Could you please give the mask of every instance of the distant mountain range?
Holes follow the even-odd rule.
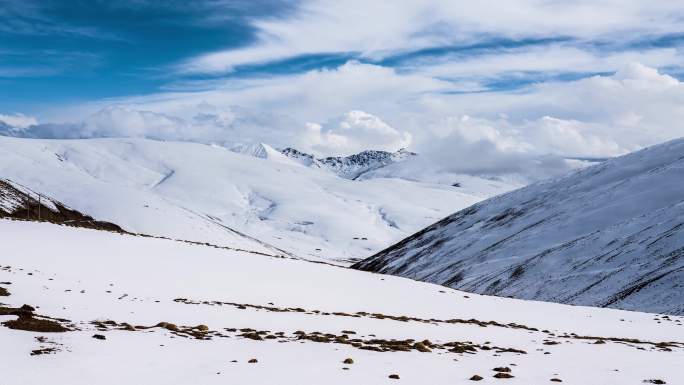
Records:
[[[401,276],[478,293],[519,298],[663,313],[684,314],[684,138],[611,159],[562,178],[542,182],[481,202],[456,213],[353,266],[357,269]]]
[[[305,166],[327,170],[343,178],[354,180],[367,173],[418,155],[405,149],[401,149],[395,152],[382,151],[378,150],[367,150],[347,156],[339,156],[317,157],[311,154],[303,152],[291,147],[278,150],[265,143],[255,143],[257,144],[228,146],[231,151],[264,159],[277,157],[281,154]]]
[[[293,148],[286,148],[280,151],[290,158],[295,159],[308,166],[312,166],[330,170],[343,178],[355,180],[365,173],[411,157],[416,155],[415,153],[402,149],[395,152],[391,152],[374,150],[368,150],[348,156],[334,156],[319,158],[314,157],[313,155],[301,152]]]

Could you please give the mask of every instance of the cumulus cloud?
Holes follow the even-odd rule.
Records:
[[[455,172],[476,172],[490,174],[517,172],[538,178],[558,174],[572,166],[562,159],[570,157],[595,158],[615,156],[668,140],[684,136],[684,84],[675,78],[638,63],[630,63],[611,76],[597,76],[570,82],[543,83],[529,87],[524,93],[503,93],[460,95],[448,97],[431,96],[425,104],[424,117],[431,116],[422,121],[414,131],[414,149],[432,158],[435,163]]]
[[[536,147],[538,151],[575,156],[613,156],[678,137],[684,136],[684,108],[684,84],[675,78],[638,63],[630,63],[611,76],[595,76],[567,82],[545,82],[531,85],[520,91],[447,95],[429,95],[423,101],[423,115],[435,117],[454,116],[459,117],[465,115],[486,120],[493,127],[525,139],[521,142]]]
[[[399,73],[393,68],[353,61],[349,61],[335,68],[314,70],[305,73],[265,79],[248,79],[228,83],[218,82],[211,85],[212,91],[193,93],[184,92],[149,102],[144,98],[138,100],[142,103],[165,109],[175,109],[179,99],[185,105],[188,98],[199,99],[218,105],[227,103],[244,106],[248,108],[270,111],[275,110],[293,117],[301,122],[320,122],[337,117],[351,110],[386,111],[388,116],[403,105],[413,104],[423,94],[445,90],[451,87],[450,83],[427,76]]]
[[[188,131],[188,128],[183,120],[163,114],[147,111],[143,111],[117,107],[106,108],[88,117],[81,126],[81,135],[88,137],[94,136],[103,137],[114,137],[118,136],[139,137],[147,137],[157,139],[174,139]]]
[[[342,116],[323,125],[315,123],[307,123],[305,132],[301,140],[303,147],[307,150],[320,154],[348,155],[368,149],[374,149],[392,151],[408,147],[412,141],[412,135],[407,132],[400,132],[386,123],[376,116],[359,110],[354,110],[346,113]]]
[[[586,137],[600,137],[614,141],[619,148],[619,152],[625,152],[684,135],[684,110],[681,106],[684,102],[684,84],[672,77],[637,63],[631,63],[612,76],[597,76],[568,83],[542,84],[533,88],[531,93],[520,100],[514,101],[510,107],[519,117],[521,113],[541,113],[560,119],[576,121],[572,124]]]
[[[129,97],[76,106],[72,108],[62,108],[52,114],[54,119],[67,120],[74,116],[91,114],[111,104],[138,109],[163,113],[189,120],[198,112],[198,106],[228,106],[232,109],[239,105],[244,111],[252,111],[253,117],[278,115],[278,120],[288,116],[294,121],[287,124],[287,131],[302,127],[308,122],[324,123],[351,110],[370,111],[393,126],[397,126],[387,119],[401,119],[396,111],[414,109],[425,94],[436,93],[450,89],[451,83],[426,76],[401,73],[383,66],[350,61],[337,67],[314,70],[299,74],[262,78],[251,78],[224,80],[212,80],[203,83],[200,91],[195,90],[196,85],[177,84],[173,91],[149,95]]]
[[[154,112],[112,106],[102,109],[78,122],[58,123],[43,123],[39,124],[35,121],[23,127],[20,131],[16,130],[12,135],[35,138],[56,138],[67,139],[113,137],[143,137],[157,139],[175,139],[180,133],[188,132],[187,127],[181,119]]]
[[[579,151],[583,156],[587,156],[587,150],[597,150],[592,155],[605,156],[607,150],[615,151],[616,145],[609,141],[604,144],[603,139],[583,135],[581,126],[576,122],[562,120],[548,117],[516,124],[504,118],[492,120],[464,115],[446,117],[433,122],[427,127],[429,134],[423,136],[414,148],[431,162],[433,166],[451,172],[473,174],[495,175],[516,174],[530,181],[561,174],[574,168],[577,164],[566,160],[574,155],[573,150]]]

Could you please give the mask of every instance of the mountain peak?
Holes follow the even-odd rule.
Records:
[[[317,158],[311,154],[305,153],[293,148],[288,147],[280,151],[281,153],[307,166],[311,166],[326,169],[344,178],[353,180],[365,173],[403,160],[417,154],[409,151],[403,148],[395,152],[391,152],[379,150],[365,150],[361,152],[347,156],[330,156],[322,158]]]

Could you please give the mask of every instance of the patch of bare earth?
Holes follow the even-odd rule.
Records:
[[[29,331],[34,332],[51,333],[68,332],[70,329],[62,325],[69,320],[59,320],[33,313],[36,309],[29,305],[24,305],[18,308],[6,307],[0,306],[0,315],[8,316],[7,315],[17,316],[18,319],[2,322],[2,325],[11,329]]]

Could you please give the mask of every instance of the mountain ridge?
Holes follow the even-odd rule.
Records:
[[[391,152],[379,150],[365,150],[361,152],[347,156],[330,156],[319,158],[291,147],[287,147],[279,151],[288,157],[296,160],[305,165],[329,170],[343,178],[355,180],[368,171],[372,171],[416,155],[418,155],[405,149],[401,149],[395,152]]]

